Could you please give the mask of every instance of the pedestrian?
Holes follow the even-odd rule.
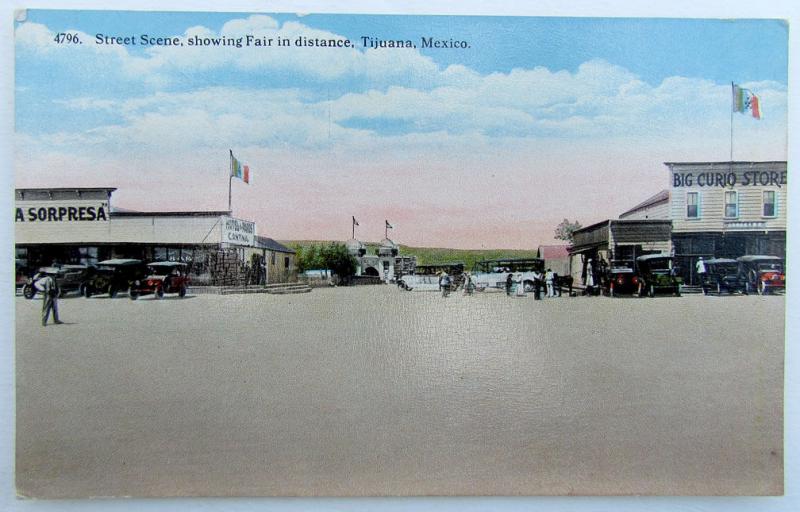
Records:
[[[442,272],[440,279],[440,286],[442,293],[442,297],[446,297],[449,295],[451,283],[451,278],[446,272]]]
[[[471,296],[473,294],[475,287],[472,276],[469,272],[466,272],[464,278],[464,287],[463,294]]]
[[[58,310],[58,298],[59,290],[56,282],[54,278],[47,274],[44,275],[33,283],[38,291],[42,292],[43,297],[42,310],[42,327],[46,325],[52,310],[54,324],[60,324],[64,323],[59,319]]]
[[[554,275],[551,269],[552,268],[548,268],[545,274],[545,280],[547,292],[547,297],[550,298],[555,297],[554,288]]]
[[[698,277],[699,284],[704,284],[706,276],[707,269],[704,261],[701,255],[696,262],[696,270]]]
[[[595,282],[593,261],[590,257],[587,262],[585,279],[584,283],[585,287],[585,291],[587,295],[594,295],[594,290]]]
[[[559,276],[557,272],[553,272],[554,297],[555,296],[560,297],[562,296],[562,292],[561,287],[559,283]]]
[[[506,283],[506,290],[507,296],[511,296],[512,289],[513,283],[513,274],[509,273],[507,276]]]
[[[543,281],[544,277],[540,270],[536,269],[533,274],[534,278],[534,300],[541,300],[541,290],[544,283]]]
[[[524,278],[522,273],[518,273],[516,277],[516,296],[519,297],[524,297],[525,295]]]

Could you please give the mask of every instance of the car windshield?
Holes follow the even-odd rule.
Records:
[[[647,263],[650,271],[655,273],[664,272],[669,272],[671,269],[671,259],[657,259],[649,260]]]
[[[738,270],[738,265],[735,263],[720,263],[712,266],[711,272],[722,274],[736,274]]]
[[[760,272],[783,272],[783,267],[782,263],[778,262],[758,262],[757,267]]]
[[[172,271],[174,267],[161,265],[152,265],[148,267],[148,271],[153,274],[158,275],[169,275]]]

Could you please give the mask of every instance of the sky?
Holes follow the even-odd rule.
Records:
[[[778,20],[669,19],[374,15],[119,12],[31,10],[15,26],[16,187],[114,186],[113,206],[139,210],[227,210],[229,149],[251,169],[251,184],[233,180],[233,215],[257,221],[259,234],[282,240],[350,238],[352,216],[359,220],[356,237],[369,242],[383,238],[385,219],[394,226],[388,236],[400,243],[420,246],[527,249],[554,242],[553,229],[565,217],[586,225],[616,216],[668,186],[667,161],[728,161],[731,141],[731,81],[748,88],[760,97],[764,118],[759,121],[738,113],[733,116],[734,160],[786,160],[788,25]],[[354,49],[95,45],[96,34],[123,36],[233,37],[348,38],[357,43]],[[361,47],[361,36],[414,41],[418,48],[370,49]],[[468,41],[468,49],[420,49],[421,37]],[[53,39],[60,32],[77,33],[83,44],[56,44]]]

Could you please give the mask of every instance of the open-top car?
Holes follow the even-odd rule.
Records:
[[[451,278],[453,290],[463,282],[464,264],[459,262],[435,265],[417,265],[413,274],[404,275],[398,279],[397,284],[399,287],[409,291],[413,290],[422,291],[439,291],[439,279],[442,272],[446,272]]]
[[[781,258],[775,256],[761,255],[746,255],[738,258],[738,274],[745,281],[746,291],[750,293],[756,292],[761,295],[785,291],[785,277],[783,261]]]
[[[147,274],[147,270],[145,265],[141,260],[135,259],[110,259],[98,263],[95,268],[91,276],[83,288],[83,296],[90,297],[94,295],[107,294],[111,298],[115,297],[119,291],[127,291],[135,281],[143,279]]]
[[[152,294],[159,298],[163,297],[165,293],[175,293],[182,298],[186,295],[189,282],[189,278],[187,274],[187,264],[180,262],[165,261],[167,262],[155,262],[147,264],[147,275],[145,278],[136,280],[130,285],[129,292],[130,299],[134,300],[143,295]]]
[[[706,271],[701,278],[701,284],[704,295],[715,294],[719,295],[724,292],[731,294],[738,292],[743,293],[747,293],[746,286],[746,281],[738,274],[738,261],[726,258],[713,258],[703,261]]]
[[[606,295],[612,297],[625,294],[631,295],[636,294],[639,290],[639,282],[638,277],[634,269],[635,264],[633,260],[611,260],[602,283],[602,292]]]
[[[639,296],[644,296],[653,297],[661,293],[669,293],[677,296],[681,296],[680,287],[683,282],[683,278],[679,276],[671,256],[660,254],[652,254],[638,257],[636,260],[636,268],[638,276],[638,292]]]
[[[37,294],[37,290],[34,282],[48,274],[54,278],[60,297],[70,292],[82,292],[84,287],[91,275],[92,269],[90,266],[78,264],[66,264],[39,268],[35,275],[28,279],[23,286],[22,293],[26,298],[31,299]]]
[[[472,269],[472,274],[476,287],[480,291],[490,288],[506,289],[508,275],[512,274],[522,281],[525,292],[532,292],[535,288],[534,274],[537,272],[543,275],[545,271],[545,260],[538,258],[518,258],[514,259],[485,260],[476,262]]]

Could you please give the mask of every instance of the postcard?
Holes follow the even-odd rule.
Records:
[[[21,498],[269,496],[783,495],[784,484],[784,337],[788,202],[788,22],[780,19],[714,19],[124,11],[29,9],[15,12],[15,480]]]

